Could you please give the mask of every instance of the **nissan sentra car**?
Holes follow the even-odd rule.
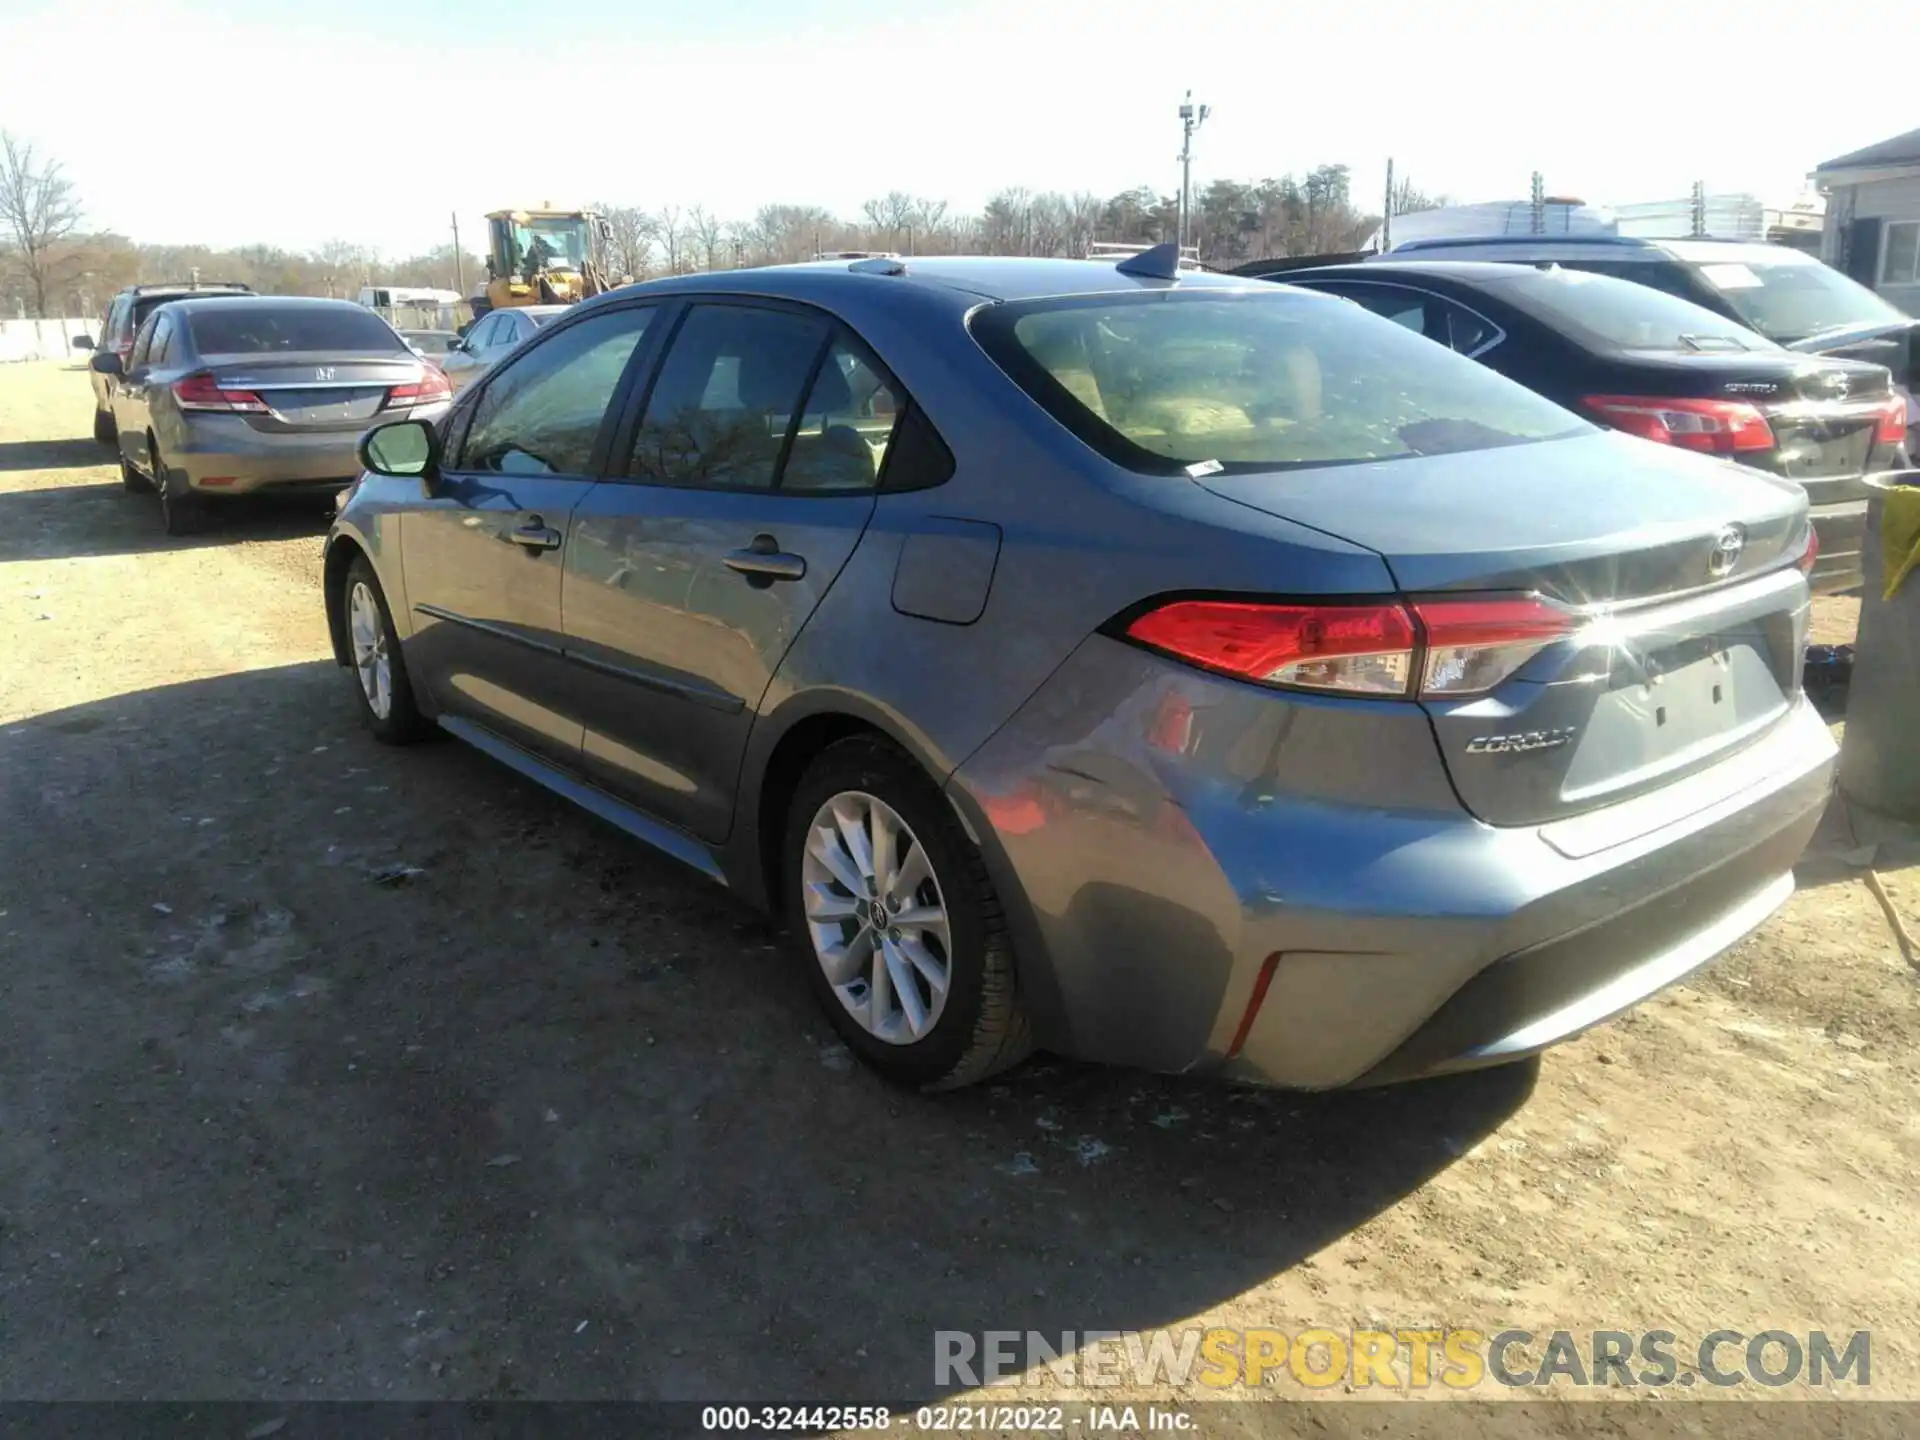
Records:
[[[1800,487],[1727,461],[1606,431],[1457,353],[1337,297],[1183,269],[1169,246],[1125,261],[887,258],[685,276],[624,288],[572,308],[464,393],[444,421],[378,425],[325,548],[324,597],[336,655],[373,734],[394,743],[445,730],[782,917],[823,1010],[861,1058],[901,1083],[950,1088],[995,1073],[1037,1046],[1095,1060],[1315,1089],[1404,1079],[1529,1057],[1681,979],[1759,925],[1781,903],[1829,792],[1835,746],[1799,691],[1814,544]]]

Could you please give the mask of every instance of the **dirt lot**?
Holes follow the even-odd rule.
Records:
[[[1043,1061],[979,1092],[926,1100],[892,1091],[848,1063],[760,921],[709,887],[456,743],[392,752],[365,738],[326,645],[317,585],[324,517],[310,510],[252,511],[188,542],[163,538],[152,498],[128,495],[90,440],[84,375],[44,364],[0,372],[0,1398],[571,1397],[919,1401],[935,1396],[931,1330],[1347,1325],[1873,1331],[1873,1394],[1920,1397],[1920,991],[1858,870],[1816,855],[1789,909],[1705,976],[1533,1066],[1355,1097],[1250,1093]],[[1920,928],[1920,873],[1896,845],[1880,861],[1895,904]],[[392,888],[369,877],[398,863],[424,872]]]

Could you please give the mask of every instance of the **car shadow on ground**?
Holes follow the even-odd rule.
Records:
[[[114,463],[113,452],[107,447],[88,439],[0,441],[0,473],[85,468]]]
[[[322,535],[332,520],[331,505],[311,497],[247,497],[217,502],[208,508],[206,529],[190,536],[175,537],[164,534],[157,497],[127,491],[117,480],[0,491],[0,561],[136,554],[231,543],[237,540],[280,540]]]
[[[15,1176],[0,1251],[16,1325],[0,1362],[0,1392],[18,1396],[793,1399],[911,1403],[958,1389],[964,1376],[935,1376],[935,1330],[1077,1332],[1175,1326],[1298,1266],[1292,1298],[1303,1313],[1326,1288],[1311,1257],[1409,1195],[1523,1105],[1538,1072],[1530,1064],[1386,1090],[1317,1096],[1253,1091],[1042,1059],[983,1087],[940,1097],[900,1092],[855,1065],[814,1009],[803,976],[766,923],[722,892],[456,742],[388,750],[364,735],[338,667],[314,662],[131,693],[0,727],[0,862],[3,947],[23,963],[0,966],[0,1169]],[[1259,1311],[1246,1324],[1347,1323],[1352,1317]],[[1342,1263],[1334,1280],[1345,1297],[1367,1272]]]

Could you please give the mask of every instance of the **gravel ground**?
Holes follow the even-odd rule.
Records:
[[[189,542],[164,538],[151,497],[129,496],[86,433],[86,377],[65,364],[0,369],[0,1398],[650,1398],[920,1401],[935,1397],[932,1330],[1344,1325],[1873,1331],[1873,1394],[1920,1398],[1920,991],[1838,828],[1785,911],[1708,974],[1531,1066],[1356,1096],[1251,1093],[1041,1059],[989,1088],[937,1099],[897,1093],[849,1063],[761,921],[706,885],[456,743],[392,752],[366,738],[327,650],[317,588],[324,517],[310,509],[248,509]],[[1920,929],[1920,871],[1897,836],[1879,854],[1892,902]],[[1596,1407],[1564,1406],[1554,1429],[1617,1434]],[[1236,1413],[1233,1433],[1285,1433],[1292,1422],[1266,1407]],[[1032,1395],[1072,1394],[1044,1370],[1021,1384]]]

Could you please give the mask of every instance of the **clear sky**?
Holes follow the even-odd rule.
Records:
[[[1790,201],[1816,162],[1920,125],[1910,88],[1875,59],[1903,33],[1883,5],[1624,0],[1589,6],[1492,0],[1088,0],[681,0],[0,0],[0,124],[64,161],[92,224],[151,242],[269,243],[303,250],[340,237],[403,256],[441,242],[456,210],[473,249],[482,212],[510,204],[699,204],[734,219],[767,202],[820,203],[852,218],[864,198],[898,187],[972,211],[1000,185],[1113,192],[1142,183],[1176,189],[1181,91],[1215,107],[1196,141],[1195,177],[1255,178],[1340,161],[1368,197],[1380,188],[1387,156],[1421,188],[1464,200],[1522,198],[1535,167],[1553,190],[1604,204],[1680,197],[1694,180]]]

